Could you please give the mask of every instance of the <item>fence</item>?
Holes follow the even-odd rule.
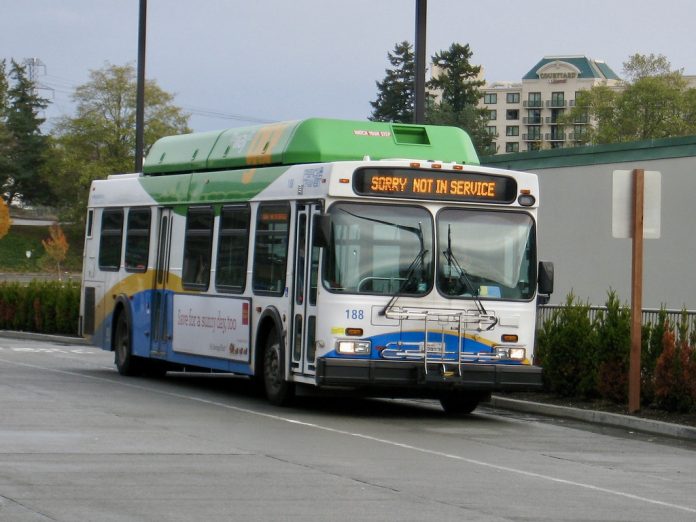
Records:
[[[687,334],[689,337],[696,328],[696,311],[674,310],[664,310],[667,320],[673,325],[679,324],[682,318],[682,314],[686,314],[689,328]],[[537,324],[537,328],[541,328],[546,321],[552,319],[554,313],[564,308],[562,305],[544,305],[538,307]],[[658,320],[660,309],[643,309],[642,314],[642,324],[645,325],[649,323],[656,324]],[[599,313],[607,310],[607,307],[595,306],[590,306],[588,312],[590,320],[593,321]]]

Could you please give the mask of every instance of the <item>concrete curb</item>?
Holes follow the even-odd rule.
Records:
[[[83,338],[75,336],[59,335],[45,334],[33,332],[15,331],[0,330],[0,338],[26,339],[31,340],[36,340],[50,342],[56,342],[68,344],[87,345],[87,341]]]
[[[577,420],[602,425],[689,440],[696,440],[696,428],[687,426],[626,415],[554,405],[530,401],[493,396],[489,405],[495,408]]]

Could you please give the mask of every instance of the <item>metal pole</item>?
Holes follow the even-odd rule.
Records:
[[[135,172],[141,172],[143,167],[144,145],[144,118],[145,84],[146,26],[147,0],[140,0],[139,19],[138,50],[137,81],[136,104],[136,129],[135,152]]]
[[[416,0],[416,28],[415,51],[415,95],[414,118],[414,123],[421,124],[425,122],[425,80],[426,58],[426,31],[427,9],[427,0]]]
[[[644,169],[634,169],[633,174],[633,197],[632,248],[632,283],[631,316],[631,344],[629,366],[629,374],[628,407],[629,413],[637,412],[640,408],[640,389],[642,310],[643,253],[644,173]]]

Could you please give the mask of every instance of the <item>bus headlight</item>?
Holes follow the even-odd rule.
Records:
[[[522,347],[514,346],[495,346],[495,352],[499,359],[506,359],[513,360],[524,361],[526,357],[526,349]]]
[[[371,351],[371,341],[364,341],[342,340],[337,342],[337,349],[336,351],[340,354],[354,355],[355,354],[369,354]]]

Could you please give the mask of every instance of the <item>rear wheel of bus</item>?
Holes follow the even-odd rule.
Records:
[[[119,374],[127,376],[133,376],[142,374],[144,368],[142,359],[132,354],[130,327],[126,314],[123,312],[118,315],[116,325],[114,339],[114,360]]]
[[[282,406],[288,405],[292,400],[294,396],[294,388],[293,384],[285,380],[284,371],[284,359],[279,336],[275,329],[270,332],[267,339],[263,359],[263,380],[266,396],[269,402],[275,405]]]

